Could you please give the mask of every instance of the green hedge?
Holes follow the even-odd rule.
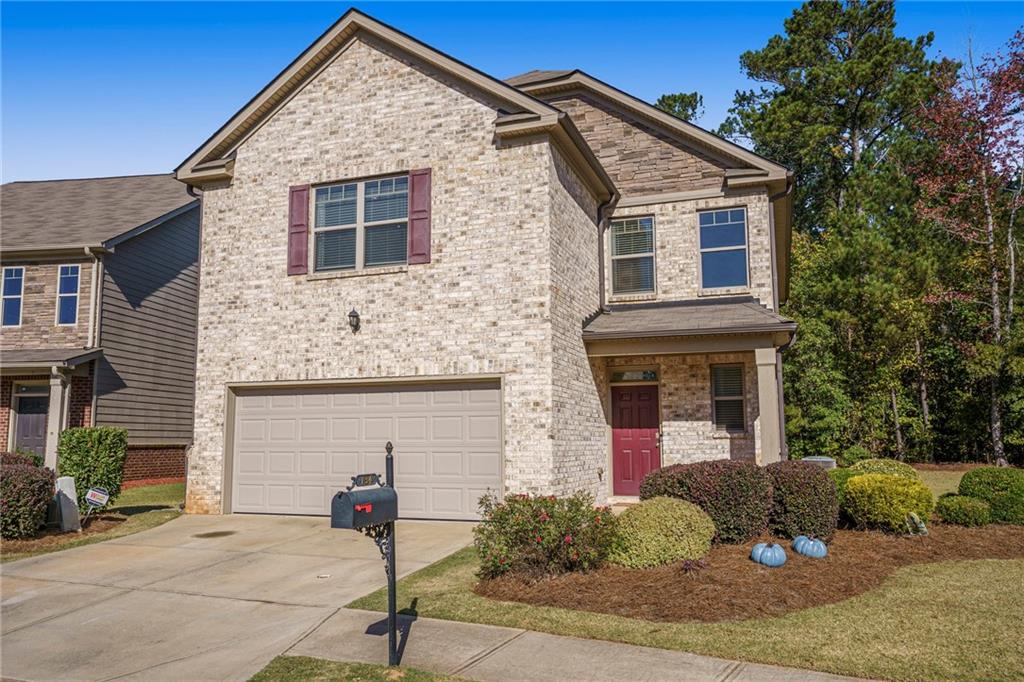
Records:
[[[939,498],[936,505],[936,513],[940,519],[946,523],[967,526],[982,526],[991,522],[991,512],[990,505],[983,500],[962,495],[946,494]]]
[[[980,467],[966,472],[959,483],[959,494],[983,500],[990,504],[992,522],[1024,525],[1024,470],[1010,467]]]
[[[864,528],[876,528],[887,532],[902,533],[908,531],[906,517],[913,512],[923,521],[928,520],[935,505],[931,491],[923,483],[900,476],[874,473],[868,473],[855,476],[846,482],[844,500],[844,511],[856,526]]]
[[[610,562],[633,568],[647,568],[680,561],[701,559],[708,554],[716,529],[710,517],[696,505],[683,500],[666,497],[655,497],[629,507],[619,516],[616,540],[608,558]]]
[[[127,431],[121,428],[109,427],[82,427],[68,429],[61,433],[58,445],[58,470],[60,476],[74,477],[79,507],[85,509],[85,495],[91,487],[103,488],[111,495],[108,504],[113,503],[120,494],[125,460],[127,453]]]
[[[919,473],[910,465],[891,459],[868,459],[857,462],[848,468],[853,471],[859,473],[872,473],[898,476],[917,481],[921,480]]]
[[[35,534],[45,522],[48,505],[55,495],[55,476],[51,470],[33,465],[28,459],[7,457],[8,453],[4,453],[3,462],[0,466],[0,537],[7,539],[15,539],[29,537]]]
[[[828,474],[836,486],[837,500],[840,510],[844,507],[846,485],[850,479],[862,474],[849,468],[837,468],[828,471]]]

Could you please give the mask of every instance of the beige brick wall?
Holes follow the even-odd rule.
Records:
[[[656,291],[654,295],[634,296],[616,296],[612,288],[610,260],[606,263],[610,302],[690,300],[713,295],[752,295],[769,308],[773,308],[773,291],[769,205],[767,193],[761,189],[729,192],[726,196],[615,209],[614,217],[653,216],[656,246],[655,258],[656,278]],[[748,287],[710,292],[702,291],[700,284],[698,212],[709,209],[746,207],[747,215],[747,231]]]
[[[0,348],[6,349],[73,348],[82,348],[88,345],[89,328],[90,296],[92,285],[92,260],[65,259],[60,261],[4,262],[4,266],[24,266],[24,274],[21,327],[0,327]],[[74,264],[80,265],[78,321],[75,325],[61,326],[56,325],[57,290],[59,266]]]
[[[551,491],[555,432],[552,422],[552,334],[569,335],[574,324],[577,355],[570,370],[580,376],[580,310],[596,305],[596,294],[566,296],[554,290],[550,276],[552,207],[554,178],[565,177],[546,142],[496,148],[493,139],[494,106],[454,89],[426,72],[361,41],[353,44],[260,128],[238,150],[233,183],[205,193],[198,340],[195,443],[190,462],[189,510],[216,513],[222,501],[226,383],[502,374],[504,378],[505,477],[507,491]],[[432,262],[384,274],[322,279],[285,275],[288,186],[349,179],[426,167],[433,168]],[[557,474],[567,487],[584,477],[566,457]],[[575,316],[572,324],[552,325],[553,309],[564,307]],[[570,227],[584,243],[582,210],[571,210]],[[345,315],[353,307],[361,313],[362,329],[353,335]],[[567,406],[571,387],[565,380],[557,399]],[[571,275],[596,277],[596,262]]]

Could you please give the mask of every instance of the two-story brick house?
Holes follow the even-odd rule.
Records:
[[[0,450],[28,450],[43,455],[48,466],[57,468],[57,438],[66,427],[100,425],[127,427],[129,436],[127,479],[160,479],[185,477],[186,450],[192,439],[196,302],[198,293],[199,201],[168,173],[163,175],[4,183],[0,200],[0,260],[3,298],[0,325]]]
[[[592,491],[600,500],[635,495],[643,474],[666,463],[730,457],[770,463],[783,453],[779,351],[790,341],[796,325],[775,313],[787,287],[791,175],[783,168],[576,71],[531,73],[500,82],[354,10],[340,19],[177,169],[177,179],[202,191],[202,279],[199,304],[195,439],[190,465],[187,507],[192,512],[326,513],[331,496],[357,472],[381,470],[386,441],[395,442],[402,513],[409,517],[472,518],[480,493]]]

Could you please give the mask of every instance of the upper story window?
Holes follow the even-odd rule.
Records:
[[[743,431],[745,427],[745,413],[743,371],[743,365],[711,365],[712,386],[713,420],[716,428],[728,431]]]
[[[79,293],[80,265],[62,265],[59,269],[57,305],[57,325],[75,325],[77,321]]]
[[[21,325],[22,302],[24,283],[24,267],[4,267],[3,271],[2,294],[2,327],[16,327]]]
[[[314,208],[314,271],[350,270],[407,263],[408,238],[408,176],[400,176],[316,188]]]
[[[611,221],[611,242],[612,294],[619,295],[654,293],[655,288],[654,226],[652,217],[642,217],[617,220]]]
[[[726,288],[747,287],[748,279],[746,236],[746,211],[742,208],[699,212],[701,288],[705,290]]]

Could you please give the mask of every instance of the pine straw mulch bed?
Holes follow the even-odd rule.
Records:
[[[481,582],[474,588],[478,595],[498,600],[597,612],[664,622],[697,621],[712,622],[776,616],[811,607],[838,602],[873,589],[898,568],[912,564],[952,560],[1024,558],[1024,526],[993,525],[974,529],[936,524],[930,527],[928,537],[896,537],[877,532],[839,530],[829,547],[829,555],[823,559],[810,559],[797,554],[783,541],[789,559],[783,567],[772,569],[755,564],[748,557],[753,544],[713,546],[704,569],[686,574],[679,563],[643,571],[610,565],[590,573],[574,573],[530,582],[509,576]]]
[[[117,513],[106,512],[91,517],[81,532],[62,532],[57,528],[48,528],[35,537],[17,540],[4,539],[0,545],[4,553],[18,554],[36,552],[65,544],[71,539],[77,539],[105,532],[117,527],[129,519],[126,515]]]

